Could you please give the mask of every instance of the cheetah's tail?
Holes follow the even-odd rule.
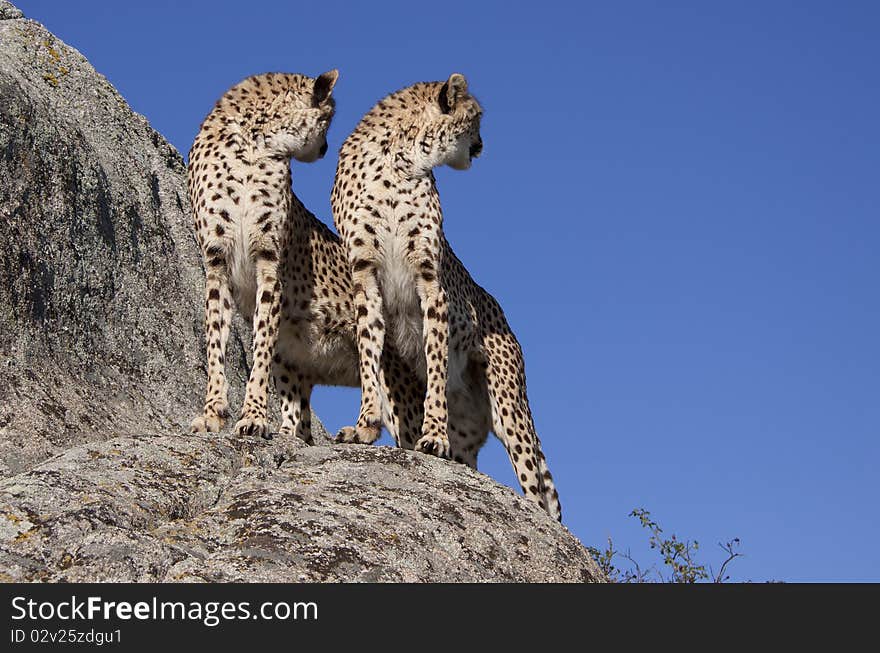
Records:
[[[545,503],[547,512],[559,521],[562,521],[562,512],[558,494],[544,454],[541,447],[540,441],[533,427],[531,428],[534,435],[535,450],[537,459],[538,472],[542,482]]]
[[[526,392],[524,362],[521,349],[513,334],[509,332],[489,333],[483,340],[486,362],[487,387],[491,405],[493,430],[505,447],[525,496],[535,501],[554,518],[561,521],[561,504],[538,437],[529,406]]]

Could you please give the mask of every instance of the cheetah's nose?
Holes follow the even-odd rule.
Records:
[[[482,151],[483,145],[481,138],[471,145],[469,154],[471,158],[478,157]]]
[[[323,145],[321,146],[320,151],[320,156],[324,156],[328,150],[328,143],[325,141]]]

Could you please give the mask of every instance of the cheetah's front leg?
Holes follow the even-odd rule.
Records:
[[[440,285],[436,271],[427,264],[422,264],[417,283],[417,288],[423,315],[423,331],[424,353],[426,358],[427,386],[424,402],[424,419],[422,427],[422,436],[416,444],[415,450],[433,454],[443,458],[448,458],[450,454],[450,445],[448,437],[448,412],[446,395],[448,372],[449,312],[446,294]]]
[[[228,388],[225,376],[225,350],[230,328],[232,306],[225,261],[219,251],[207,251],[206,256],[205,313],[205,339],[207,354],[207,382],[205,402],[202,414],[193,419],[191,426],[191,432],[219,432],[228,414]]]
[[[277,273],[277,259],[272,261],[259,257],[256,262],[257,287],[256,304],[253,319],[253,363],[246,389],[241,418],[236,424],[235,429],[238,435],[259,435],[265,438],[268,434],[268,384],[270,376],[272,359],[278,331],[281,295],[280,283]]]
[[[377,272],[374,264],[361,260],[355,262],[352,267],[352,276],[356,316],[361,388],[361,408],[355,427],[345,427],[338,432],[336,439],[340,442],[369,444],[378,439],[381,433],[381,408],[379,372],[384,343],[385,327],[382,315],[382,298],[377,279]]]

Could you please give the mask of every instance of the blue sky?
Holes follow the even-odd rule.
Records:
[[[185,154],[205,114],[224,90],[249,74],[275,69],[313,74],[338,67],[337,110],[324,161],[294,167],[294,190],[315,213],[331,224],[329,198],[338,147],[363,114],[382,96],[410,83],[464,73],[484,107],[484,154],[468,172],[437,171],[447,235],[474,278],[499,299],[525,350],[531,407],[563,502],[565,523],[583,542],[600,546],[609,535],[640,560],[650,560],[645,535],[627,514],[633,507],[647,507],[667,531],[701,541],[707,562],[721,560],[714,543],[739,535],[746,556],[731,568],[733,580],[880,581],[878,485],[880,458],[880,169],[880,5],[869,2],[478,3],[86,2],[17,1],[20,8],[84,54],[160,132]],[[358,391],[318,389],[314,404],[331,431],[355,420]],[[494,437],[481,454],[480,468],[506,484],[515,484],[507,457]]]

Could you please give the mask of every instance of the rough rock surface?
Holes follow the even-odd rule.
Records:
[[[0,581],[597,581],[603,578],[586,550],[567,530],[513,490],[463,466],[421,454],[379,447],[329,445],[316,426],[317,447],[279,438],[271,442],[187,433],[187,425],[200,403],[205,378],[201,331],[203,274],[189,219],[182,158],[81,56],[4,0],[0,0]],[[229,351],[232,408],[239,406],[247,368],[247,333],[239,321]]]
[[[240,440],[207,436],[124,437],[74,448],[28,472],[0,481],[0,580],[88,581],[560,581],[595,581],[599,576],[587,552],[567,531],[531,502],[469,468],[405,450],[357,445],[311,446],[289,441]]]
[[[165,432],[186,427],[199,405],[205,377],[202,338],[203,274],[197,245],[191,229],[183,159],[80,54],[33,21],[15,17],[18,10],[5,1],[0,4],[0,182],[0,474],[18,472],[76,443],[100,439],[117,432]],[[229,383],[234,389],[242,388],[241,328],[231,337],[230,361],[237,364]]]

